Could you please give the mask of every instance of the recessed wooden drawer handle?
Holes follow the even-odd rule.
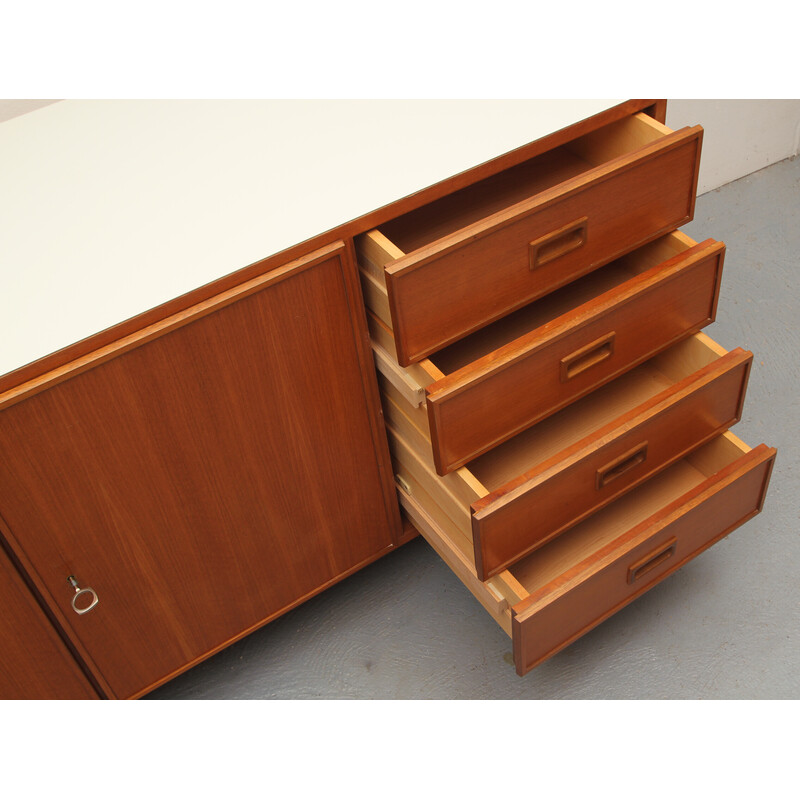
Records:
[[[659,546],[656,550],[635,563],[628,568],[628,574],[627,583],[632,584],[643,575],[661,564],[670,558],[675,552],[677,543],[677,539],[673,537],[665,543]]]
[[[92,609],[98,604],[99,600],[94,590],[90,587],[80,588],[75,576],[71,575],[67,580],[75,590],[71,603],[73,610],[79,615],[83,615]],[[78,603],[79,598],[84,598],[88,603],[87,605],[79,606]]]
[[[562,382],[566,382],[591,367],[607,359],[613,354],[614,348],[615,331],[610,333],[590,343],[562,359],[560,363],[560,374]]]
[[[647,452],[647,442],[643,442],[620,456],[605,466],[598,469],[596,477],[596,488],[600,490],[610,483],[646,460]]]
[[[529,265],[531,270],[544,265],[584,245],[587,240],[588,217],[583,217],[575,221],[541,237],[529,243]]]

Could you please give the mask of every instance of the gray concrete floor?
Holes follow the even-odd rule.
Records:
[[[523,678],[516,676],[511,659],[511,642],[424,541],[419,538],[150,694],[153,699],[221,698],[550,699],[737,698],[800,699],[800,638],[798,504],[798,420],[799,362],[800,158],[783,161],[698,198],[694,221],[683,230],[698,241],[712,236],[728,244],[717,322],[705,330],[728,350],[740,345],[756,354],[743,419],[733,430],[752,447],[763,441],[780,450],[763,512],[648,593]]]

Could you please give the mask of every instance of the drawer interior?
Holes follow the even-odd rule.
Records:
[[[474,563],[473,536],[470,505],[505,487],[525,473],[554,458],[560,458],[564,450],[609,424],[726,354],[724,349],[702,332],[678,343],[617,379],[444,477],[437,476],[433,465],[426,413],[422,407],[411,407],[388,381],[381,379],[384,413],[389,429],[404,440],[403,446],[391,437],[393,453],[401,467],[400,474],[426,486],[438,506],[439,524],[454,531],[453,543]]]
[[[563,315],[574,312],[578,307],[608,291],[615,289],[630,279],[693,247],[697,243],[681,232],[673,232],[636,250],[536,301],[429,356],[429,361],[444,375],[449,375],[490,353]]]
[[[729,432],[718,437],[573,528],[566,534],[553,540],[508,569],[525,592],[531,594],[546,586],[563,574],[602,549],[665,506],[701,484],[701,483],[751,450],[746,444]]]
[[[379,229],[398,249],[397,257],[412,252],[445,236],[607,162],[632,152],[670,133],[669,129],[642,112],[608,125],[534,158],[385,223]]]
[[[551,458],[595,431],[634,409],[725,354],[725,350],[703,334],[698,334],[675,345],[584,398],[576,402],[469,463],[467,469],[491,492],[496,491],[515,478]]]
[[[582,305],[620,286],[632,278],[645,272],[694,247],[696,242],[681,232],[676,230],[580,278],[442,349],[406,369],[423,388],[468,366],[480,358],[510,344],[564,315],[572,313]],[[362,253],[362,277],[369,314],[370,331],[374,341],[391,353],[395,350],[385,286],[380,285]]]

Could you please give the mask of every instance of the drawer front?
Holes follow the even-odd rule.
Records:
[[[558,319],[477,360],[429,386],[427,402],[436,471],[442,475],[462,465],[621,374],[689,334],[697,331],[714,320],[725,246],[710,239],[641,274]]]
[[[405,256],[385,268],[399,362],[406,366],[652,239],[689,221],[693,215],[702,131],[699,126],[670,134],[658,141],[594,169]]]
[[[617,498],[740,420],[752,358],[752,353],[737,349],[680,382],[643,405],[526,474],[472,505],[472,523],[477,574],[485,580]]]
[[[775,449],[760,445],[630,531],[626,535],[513,608],[514,616],[512,622],[515,661],[518,674],[523,675],[539,663],[575,640],[760,511],[775,455]]]

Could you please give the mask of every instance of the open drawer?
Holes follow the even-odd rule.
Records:
[[[399,364],[413,363],[541,296],[690,220],[693,215],[702,133],[699,126],[675,132],[641,112],[615,122],[507,170],[390,221],[356,240],[357,248],[380,280],[386,282]]]
[[[408,403],[396,388],[381,376],[384,412],[390,436],[390,448],[399,468],[399,479],[412,496],[419,487],[450,517],[455,534],[475,565],[475,573],[482,581],[492,577],[647,480],[736,423],[741,416],[752,355],[738,348],[728,353],[704,334],[697,334],[653,358],[613,382],[443,478],[435,474],[426,437],[425,411]]]
[[[362,274],[373,342],[385,355],[378,368],[399,385],[424,387],[432,454],[437,473],[443,475],[472,460],[617,377],[677,341],[708,325],[715,318],[725,245],[710,239],[698,244],[680,232],[672,232],[640,248],[497,321],[406,369],[392,364],[396,340],[391,329],[386,295],[373,277]]]
[[[762,444],[752,450],[731,433],[724,433],[688,456],[502,573],[491,583],[477,583],[464,569],[457,573],[506,631],[511,633],[517,673],[522,675],[581,636],[759,512],[762,507],[776,451]],[[424,505],[400,487],[401,503],[412,522],[451,566],[458,565],[458,547],[437,520],[447,521],[446,515],[429,500]],[[502,587],[508,607],[504,612],[495,609],[498,586]]]

